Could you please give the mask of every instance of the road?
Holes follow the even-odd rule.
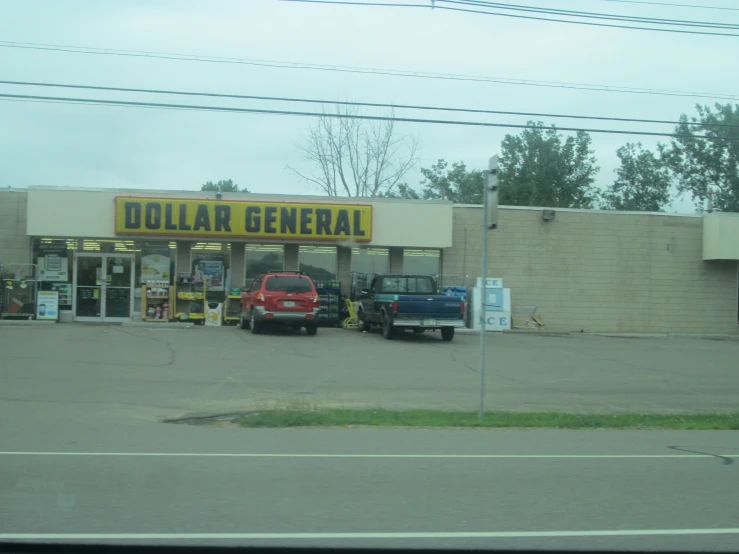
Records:
[[[0,329],[0,540],[66,540],[151,543],[476,548],[738,550],[737,495],[739,446],[736,432],[335,429],[252,430],[165,424],[162,419],[183,414],[292,403],[472,409],[476,398],[476,337],[461,335],[451,345],[429,336],[389,342],[376,335],[323,329],[316,338],[278,334],[256,337],[235,329],[162,329],[62,325]],[[489,408],[619,411],[634,407],[650,411],[727,410],[735,408],[737,342],[507,335],[490,338]]]
[[[135,422],[112,429],[105,435],[59,426],[53,438],[42,441],[32,437],[12,441],[7,432],[0,435],[0,539],[60,539],[73,532],[99,542],[142,542],[389,547],[604,549],[669,549],[736,550],[739,546],[735,489],[739,476],[734,456],[739,457],[735,432],[447,431],[346,429],[336,430],[250,430],[179,426]],[[687,529],[718,533],[681,535]]]

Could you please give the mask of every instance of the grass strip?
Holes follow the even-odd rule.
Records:
[[[396,411],[379,409],[327,409],[323,410],[269,410],[250,413],[239,416],[234,422],[242,427],[255,428],[371,426],[386,427],[527,428],[580,429],[641,429],[646,428],[708,430],[739,430],[739,413],[701,414],[649,414],[635,413],[613,414],[575,414],[552,412],[486,412],[484,419],[479,419],[476,412],[453,412],[429,410]]]

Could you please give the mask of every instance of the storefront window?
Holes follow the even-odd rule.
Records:
[[[245,247],[245,277],[247,281],[255,278],[260,274],[270,271],[279,271],[284,269],[284,245],[257,245],[247,244]]]
[[[386,248],[371,248],[352,248],[351,271],[355,273],[368,274],[381,274],[389,272],[389,250]]]
[[[33,240],[33,262],[36,266],[36,277],[39,281],[39,291],[59,291],[59,309],[65,311],[72,310],[72,284],[73,254],[77,247],[77,241],[73,239],[37,238]]]
[[[136,241],[136,276],[135,280],[137,287],[149,283],[156,284],[165,283],[170,285],[174,283],[173,276],[174,276],[177,247],[175,242],[161,241]]]
[[[299,270],[306,274],[314,280],[334,280],[337,276],[337,251],[336,247],[313,246],[299,246]]]
[[[403,254],[403,273],[409,275],[428,275],[435,276],[439,274],[441,269],[441,254],[440,250],[434,249],[404,249]]]

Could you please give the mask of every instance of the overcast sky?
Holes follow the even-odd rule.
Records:
[[[592,27],[426,9],[312,5],[272,0],[144,0],[0,0],[0,40],[9,41],[345,66],[700,92],[710,95],[739,94],[739,39]],[[303,167],[298,146],[309,121],[302,117],[106,107],[52,103],[1,101],[0,112],[0,186],[52,185],[196,190],[207,180],[232,179],[258,193],[317,194],[287,170],[286,165]],[[708,98],[605,92],[456,80],[440,80],[322,71],[9,48],[0,48],[0,80],[11,80],[379,102],[675,120],[682,113],[693,113],[695,102],[714,103]],[[441,158],[481,169],[499,148],[503,136],[516,130],[399,123],[398,132],[419,138],[420,167],[428,167]],[[641,16],[739,23],[739,12],[620,3],[601,0],[528,0],[522,4]],[[0,85],[0,93],[296,109],[307,106],[236,100],[228,101]],[[594,134],[594,145],[601,169],[597,183],[604,187],[613,180],[618,146],[636,139],[653,148],[658,138]],[[546,124],[669,131],[671,126],[545,119]],[[463,115],[458,118],[524,124],[527,118]],[[675,211],[693,212],[692,201],[688,197],[675,203]],[[712,6],[739,7],[737,0],[709,0]],[[418,188],[421,177],[417,167],[406,180]],[[435,114],[396,111],[398,115],[430,118]],[[421,0],[404,0],[408,3],[430,4]]]

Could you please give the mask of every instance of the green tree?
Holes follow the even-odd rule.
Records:
[[[408,199],[420,199],[418,192],[412,188],[406,183],[401,183],[393,190],[391,190],[384,193],[379,193],[378,196],[387,198]]]
[[[506,135],[501,146],[499,183],[500,187],[500,203],[508,205],[574,208],[591,208],[599,194],[594,186],[595,176],[599,170],[591,145],[592,140],[589,134],[581,131],[565,138],[554,127],[548,128],[541,122],[530,121],[527,128],[517,135]]]
[[[448,200],[458,204],[482,204],[483,171],[479,170],[468,171],[465,164],[461,161],[453,163],[450,170],[445,160],[441,159],[430,168],[422,168],[421,171],[425,179],[421,183],[424,187],[422,193],[423,199],[435,199]]]
[[[201,186],[201,191],[228,192],[244,192],[248,193],[249,191],[246,187],[239,189],[238,185],[234,183],[232,179],[222,180],[216,182],[208,181]]]
[[[690,192],[697,206],[703,207],[705,200],[711,195],[713,208],[723,211],[739,212],[739,105],[723,104],[716,103],[713,110],[708,106],[696,105],[697,117],[682,115],[675,129],[675,136],[669,145],[660,145],[660,151],[668,166],[678,179],[678,191],[683,192]]]
[[[644,149],[641,144],[628,143],[617,150],[617,154],[622,164],[616,171],[617,177],[615,181],[603,194],[604,208],[609,209],[627,211],[663,211],[663,207],[670,202],[670,193],[671,177],[669,171],[661,159],[652,152]]]

